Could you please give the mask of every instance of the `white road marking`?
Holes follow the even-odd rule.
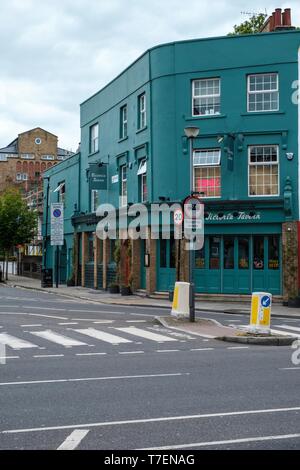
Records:
[[[88,430],[76,430],[71,433],[63,443],[59,446],[57,450],[73,450],[77,448],[80,443],[88,433],[90,431]]]
[[[127,327],[123,328],[116,328],[116,330],[120,331],[136,336],[151,340],[157,342],[166,342],[177,341],[177,339],[171,338],[160,334],[154,333],[150,331],[139,329],[135,327]]]
[[[281,328],[297,332],[300,332],[300,328],[299,327],[295,327],[287,325],[275,325],[276,328]]]
[[[274,330],[273,328],[270,330],[273,335],[273,333],[278,334],[284,336],[286,336],[298,338],[300,337],[300,333],[297,334],[290,332],[279,330]]]
[[[58,325],[76,325],[79,323],[75,322],[59,322]]]
[[[260,414],[280,413],[281,412],[285,413],[295,411],[300,411],[300,407],[291,407],[289,408],[266,409],[241,411],[218,413],[212,413],[193,415],[172,416],[157,418],[150,418],[115,421],[109,421],[89,423],[58,426],[45,427],[21,429],[7,430],[1,431],[0,434],[11,434],[33,432],[50,431],[55,430],[84,428],[99,427],[114,426],[160,422],[168,422],[214,418],[228,416],[240,416]],[[171,375],[188,375],[190,374],[168,374]]]
[[[156,350],[157,353],[165,353],[176,352],[180,352],[180,350]]]
[[[13,349],[20,349],[37,348],[38,346],[28,341],[23,340],[5,333],[1,333],[0,336],[0,343],[8,346],[12,348]]]
[[[281,368],[278,370],[300,370],[300,367],[289,367],[287,368]]]
[[[32,316],[36,316],[46,318],[50,318],[64,320],[69,320],[69,318],[68,317],[54,316],[50,315],[38,314],[29,313],[26,315]]]
[[[191,349],[190,351],[208,351],[216,349],[214,348],[199,348],[195,349]]]
[[[32,357],[37,358],[44,358],[59,357],[64,357],[64,354],[59,354],[55,355],[35,355]]]
[[[248,438],[233,439],[229,440],[215,441],[201,442],[189,444],[185,444],[165,446],[157,447],[153,448],[149,448],[137,449],[140,450],[164,450],[181,449],[197,447],[205,447],[223,445],[236,444],[241,443],[258,442],[275,440],[292,439],[299,438],[300,434],[289,434],[285,435],[278,435],[258,437]]]
[[[119,352],[120,355],[124,355],[137,354],[144,354],[144,351],[130,351],[128,352]]]
[[[101,320],[97,321],[93,321],[94,324],[110,324],[115,322],[115,320]]]
[[[21,357],[19,356],[0,356],[0,362],[1,360],[12,359],[18,359]]]
[[[61,311],[65,312],[68,310],[64,308],[51,307],[29,306],[22,306],[22,308],[27,309],[31,309],[44,310],[57,311]]]
[[[70,379],[56,379],[40,380],[30,381],[10,382],[6,382],[0,383],[0,386],[21,385],[30,385],[50,383],[60,383],[94,381],[120,380],[129,379],[152,378],[177,377],[182,376],[187,376],[191,373],[167,373],[165,374],[154,374],[142,375],[120,376],[115,376],[93,377],[82,378]],[[42,356],[36,356],[39,357],[44,357]]]
[[[73,330],[81,334],[83,334],[99,340],[107,342],[113,344],[127,343],[131,343],[132,341],[126,339],[121,337],[97,330],[93,328],[89,328],[85,329],[79,329]]]
[[[227,347],[228,350],[236,350],[245,349],[249,349],[249,347],[247,346],[236,346],[232,347]]]
[[[76,356],[94,356],[103,355],[107,355],[107,353],[76,353]]]
[[[147,320],[126,320],[127,323],[147,323]]]
[[[54,343],[62,345],[66,347],[75,346],[81,346],[86,345],[86,343],[76,340],[70,338],[61,334],[59,334],[50,330],[44,330],[46,331],[30,332],[31,334],[42,338]]]
[[[22,327],[41,327],[44,325],[40,324],[28,324],[24,325],[19,325]]]

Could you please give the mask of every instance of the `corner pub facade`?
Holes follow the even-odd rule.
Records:
[[[283,300],[295,298],[299,291],[299,242],[300,236],[299,213],[299,104],[297,98],[300,32],[292,29],[284,11],[279,28],[273,20],[271,31],[250,35],[190,40],[161,45],[147,51],[104,88],[81,104],[81,145],[79,153],[46,172],[44,195],[49,191],[49,204],[63,199],[65,206],[65,243],[60,249],[60,282],[65,283],[72,275],[75,283],[89,288],[106,289],[115,277],[114,240],[99,240],[96,236],[96,226],[100,219],[95,213],[99,203],[110,203],[116,207],[141,202],[147,204],[164,202],[168,204],[184,200],[190,193],[190,150],[193,154],[194,191],[199,192],[205,204],[205,241],[203,249],[195,252],[195,266],[194,275],[196,292],[207,294],[249,295],[254,291],[266,291]],[[132,290],[145,290],[148,294],[173,290],[176,279],[188,280],[188,253],[178,246],[176,240],[153,239],[148,226],[148,239],[131,241]],[[108,177],[107,189],[92,190],[89,175],[92,162],[107,167]],[[46,242],[46,267],[55,268],[55,247],[50,247],[50,227],[48,222]],[[199,135],[189,143],[183,130],[190,126],[199,127]],[[124,250],[121,245],[121,284],[125,275]]]

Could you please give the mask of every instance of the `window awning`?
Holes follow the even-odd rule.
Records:
[[[64,181],[63,183],[60,183],[54,191],[53,189],[54,194],[56,192],[62,191],[61,190],[65,185]]]
[[[142,160],[139,165],[139,167],[137,173],[138,176],[146,174],[147,170],[147,162],[146,160]]]

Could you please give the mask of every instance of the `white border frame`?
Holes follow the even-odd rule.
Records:
[[[222,81],[221,77],[208,77],[193,79],[192,82],[192,101],[191,105],[192,109],[192,117],[201,118],[205,118],[211,116],[220,116],[221,114],[221,106],[222,86]],[[219,80],[220,86],[220,94],[219,92],[220,102],[220,111],[219,113],[209,114],[194,114],[194,97],[195,99],[194,92],[194,83],[197,81],[205,81],[210,80]],[[219,96],[217,95],[205,95],[208,97],[214,97]]]
[[[252,145],[248,145],[248,197],[253,198],[270,198],[279,197],[280,195],[280,164],[279,145],[277,144],[256,144]],[[267,195],[251,195],[250,192],[250,166],[253,166],[257,165],[262,166],[266,165],[270,162],[266,163],[250,164],[250,149],[254,147],[276,147],[277,149],[277,154],[278,176],[278,192],[277,194]],[[271,161],[270,164],[272,165]]]
[[[279,73],[277,72],[263,72],[254,74],[252,73],[247,75],[247,113],[269,113],[278,112],[280,109],[280,101],[279,80]],[[276,110],[267,110],[257,111],[259,110],[251,111],[249,109],[249,96],[250,94],[265,93],[270,93],[278,91],[278,106]],[[277,77],[277,90],[273,90],[267,91],[264,90],[260,92],[251,92],[249,88],[250,82],[250,77],[254,76],[263,75],[271,75],[276,73]]]

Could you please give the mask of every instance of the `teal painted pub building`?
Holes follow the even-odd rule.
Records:
[[[147,51],[105,87],[82,103],[80,108],[81,144],[79,153],[45,172],[45,201],[48,193],[48,207],[44,214],[44,225],[46,266],[51,269],[55,263],[55,248],[50,246],[50,202],[64,201],[65,210],[65,240],[59,254],[59,282],[64,283],[72,277],[75,284],[93,288],[107,288],[115,276],[114,240],[99,241],[95,233],[100,218],[95,214],[99,203],[111,203],[117,208],[139,202],[148,204],[164,202],[170,204],[183,200],[190,192],[190,162],[193,161],[193,190],[199,193],[205,204],[205,241],[203,249],[196,252],[194,276],[197,292],[208,294],[249,294],[254,291],[267,291],[286,300],[297,296],[299,289],[299,131],[299,113],[298,90],[300,31],[279,30],[260,34],[181,41],[157,46]],[[188,280],[188,254],[178,247],[177,240],[153,239],[149,226],[147,240],[133,240],[130,252],[132,289],[144,289],[149,293],[173,290],[175,279]],[[92,190],[90,175],[93,162],[106,166],[108,173],[108,189]],[[183,129],[191,126],[199,128],[199,135],[189,142]],[[121,277],[125,276],[127,268],[121,258]]]

